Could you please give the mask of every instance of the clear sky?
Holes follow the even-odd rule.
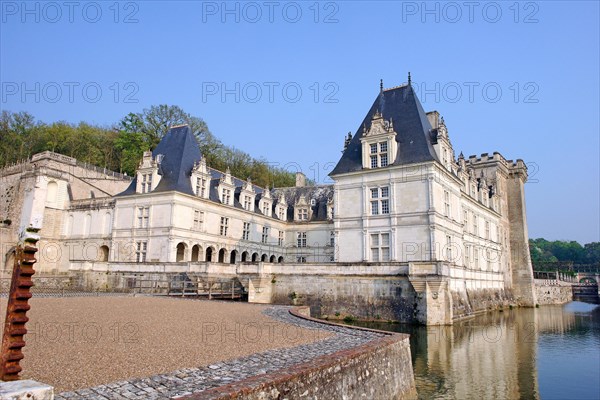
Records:
[[[311,178],[327,183],[327,174],[338,160],[346,132],[356,130],[379,91],[379,78],[386,88],[406,83],[408,70],[426,111],[437,109],[444,117],[457,155],[500,152],[508,159],[522,158],[529,164],[530,180],[525,186],[530,236],[591,242],[600,240],[599,191],[599,107],[599,5],[598,1],[490,2],[394,2],[390,1],[308,2],[135,1],[129,2],[27,2],[2,0],[1,5],[0,55],[1,109],[32,112],[40,121],[82,121],[111,125],[130,111],[137,112],[151,105],[172,104],[204,119],[213,133],[225,143],[293,170],[300,168]]]

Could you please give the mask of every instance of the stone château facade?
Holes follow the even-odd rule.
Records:
[[[89,263],[114,264],[130,272],[179,263],[237,264],[242,263],[277,264],[291,272],[306,263],[330,271],[332,266],[361,265],[367,270],[396,265],[410,281],[411,287],[429,311],[436,307],[449,307],[459,314],[461,306],[469,307],[469,293],[500,293],[530,307],[535,301],[531,263],[529,257],[524,192],[527,170],[523,160],[509,161],[498,153],[456,158],[444,120],[436,111],[425,113],[410,83],[384,91],[383,87],[354,135],[346,136],[342,157],[330,175],[335,184],[323,186],[307,186],[303,174],[298,174],[295,188],[265,188],[208,167],[188,126],[173,127],[152,152],[145,152],[135,176],[131,178],[80,163],[69,157],[49,152],[39,153],[28,162],[0,170],[0,220],[5,222],[0,229],[4,268],[10,267],[10,254],[18,233],[33,213],[44,216],[38,270],[55,273],[85,269]]]

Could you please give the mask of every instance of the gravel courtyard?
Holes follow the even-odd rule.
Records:
[[[198,367],[271,349],[288,348],[324,339],[332,335],[325,332],[306,329],[274,320],[261,313],[268,306],[244,303],[147,297],[82,297],[78,298],[32,298],[27,327],[29,332],[26,337],[25,358],[21,363],[23,369],[22,378],[34,379],[55,386],[55,393],[98,385],[124,379],[149,376],[185,368]],[[7,299],[0,299],[0,318],[4,321]]]

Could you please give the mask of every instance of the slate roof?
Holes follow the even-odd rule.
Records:
[[[430,161],[439,160],[432,145],[430,132],[432,129],[425,112],[411,85],[410,84],[390,89],[384,90],[378,95],[366,116],[359,126],[338,163],[329,175],[335,175],[362,170],[362,151],[360,139],[363,134],[363,127],[370,128],[373,115],[378,111],[383,114],[385,120],[393,119],[393,128],[397,132],[396,139],[398,146],[397,158],[389,165],[400,165]]]
[[[170,129],[152,153],[154,159],[159,154],[163,155],[159,168],[161,179],[158,185],[151,193],[174,191],[195,195],[191,183],[190,176],[195,163],[201,160],[202,156],[196,139],[188,126],[179,126]],[[315,199],[316,203],[312,208],[312,220],[327,220],[327,200],[333,196],[333,186],[321,186],[319,187],[298,187],[274,189],[271,193],[273,211],[278,203],[279,193],[283,192],[288,206],[288,220],[293,220],[293,206],[303,193],[310,205],[310,199]],[[209,193],[209,200],[217,203],[221,202],[218,189],[223,172],[207,167],[210,176]],[[235,188],[234,193],[234,207],[243,209],[240,199],[240,190],[247,182],[232,176],[232,181]],[[263,197],[264,189],[252,184],[256,197],[254,213],[262,215],[258,202]],[[129,187],[117,196],[136,195],[137,173]],[[273,218],[277,219],[276,213],[272,212]]]
[[[288,205],[287,214],[288,221],[294,221],[294,206],[301,196],[304,196],[309,206],[312,210],[312,215],[310,221],[325,221],[328,219],[327,210],[328,201],[333,198],[333,185],[325,185],[321,186],[292,187],[278,188],[272,189],[272,196],[277,199],[282,192]],[[311,204],[311,200],[314,200],[314,205]]]
[[[191,184],[190,173],[195,163],[201,159],[201,152],[196,140],[188,125],[171,128],[152,152],[153,158],[160,154],[164,156],[159,168],[159,172],[161,179],[158,185],[152,192],[177,191],[188,194],[194,194]],[[137,174],[128,188],[119,195],[136,194]]]

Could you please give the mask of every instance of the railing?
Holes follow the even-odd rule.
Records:
[[[572,285],[577,283],[577,279],[574,275],[563,273],[559,271],[533,271],[534,278],[535,284],[539,285],[554,286],[567,286]]]
[[[77,276],[59,275],[38,276],[33,278],[34,285],[31,290],[34,297],[82,297],[116,295],[131,295],[140,294],[187,297],[191,296],[212,299],[233,299],[238,300],[245,297],[246,292],[240,281],[236,279],[204,279],[177,274],[172,275],[172,279],[140,279],[134,276],[120,276],[123,280],[121,287],[116,288],[94,289],[88,288],[81,284]],[[2,276],[0,280],[0,297],[6,297],[9,291],[11,280],[10,276]]]

